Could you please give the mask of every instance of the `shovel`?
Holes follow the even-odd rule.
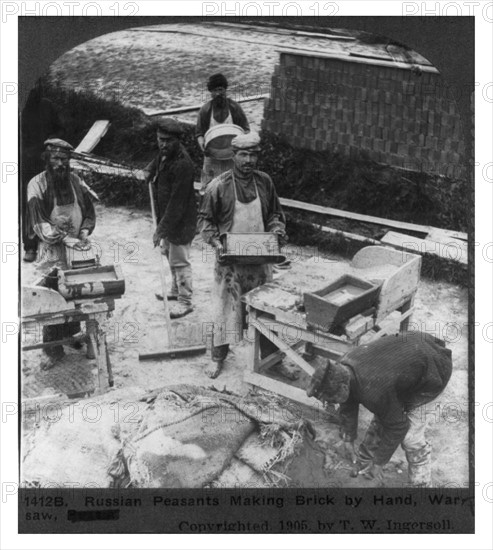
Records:
[[[168,340],[169,349],[147,353],[139,353],[139,360],[148,360],[166,358],[175,358],[205,353],[207,348],[203,345],[192,346],[181,348],[176,348],[173,346],[171,325],[171,321],[169,313],[169,307],[167,299],[166,270],[166,261],[164,256],[159,249],[159,254],[161,261],[161,268],[160,272],[161,278],[161,284],[165,317],[165,322]],[[157,230],[157,220],[154,201],[152,185],[152,179],[149,182],[149,191],[154,230]]]

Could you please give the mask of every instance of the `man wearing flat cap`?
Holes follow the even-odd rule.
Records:
[[[204,161],[201,180],[203,191],[210,181],[224,172],[232,168],[233,164],[232,159],[216,159],[209,155],[204,146],[204,136],[210,128],[223,124],[233,124],[239,126],[247,133],[250,129],[246,115],[240,105],[227,96],[228,81],[224,75],[218,73],[210,76],[207,83],[207,88],[211,95],[212,99],[203,105],[200,110],[198,115],[196,127],[196,137],[199,145],[204,154]]]
[[[170,318],[179,318],[192,312],[192,272],[190,260],[191,244],[196,233],[197,211],[194,187],[194,166],[180,139],[183,133],[182,125],[173,118],[160,118],[157,124],[157,141],[159,152],[157,156],[148,167],[149,174],[148,179],[152,184],[157,226],[153,238],[154,246],[160,246],[162,254],[168,258],[172,277],[172,287],[167,297],[156,294],[157,299],[166,299],[176,301],[170,309]]]
[[[41,242],[38,252],[38,261],[49,264],[65,266],[66,260],[64,243],[76,240],[86,243],[89,235],[93,232],[96,221],[94,207],[86,185],[70,168],[70,159],[73,147],[65,141],[57,138],[45,140],[45,151],[43,155],[45,163],[45,170],[33,178],[28,185],[27,196],[29,213],[32,229]]]
[[[88,188],[81,178],[70,170],[70,159],[73,147],[65,141],[57,138],[45,140],[45,151],[43,155],[46,169],[28,183],[27,196],[29,213],[32,229],[41,242],[38,248],[38,267],[45,271],[53,267],[67,268],[65,246],[83,249],[89,248],[88,237],[94,230],[96,221],[94,208]],[[63,325],[44,326],[43,331],[43,341],[48,342],[76,334],[80,329],[80,324],[76,322]],[[63,345],[44,348],[47,359],[40,366],[45,369],[50,368],[64,355]],[[94,358],[94,351],[88,346],[88,357]]]
[[[425,438],[426,412],[422,407],[438,397],[446,387],[452,372],[451,351],[445,347],[445,343],[429,334],[418,332],[404,332],[397,335],[390,335],[360,346],[350,351],[338,361],[329,361],[326,365],[317,367],[306,393],[328,403],[340,403],[340,435],[346,451],[353,463],[353,475],[360,473],[373,480],[377,486],[384,485],[383,467],[390,459],[399,445],[404,449],[408,463],[409,485],[428,487],[432,485],[431,470],[431,446]],[[354,448],[354,442],[357,437],[359,408],[360,404],[375,415],[357,452]]]
[[[257,133],[251,132],[235,137],[232,142],[234,167],[213,180],[208,186],[201,205],[199,219],[203,240],[214,247],[217,253],[214,271],[212,315],[214,327],[212,351],[212,364],[205,372],[214,379],[221,371],[231,344],[239,342],[243,338],[244,319],[241,295],[273,279],[271,265],[223,265],[220,257],[223,251],[222,237],[227,233],[253,233],[272,232],[278,234],[281,245],[286,241],[285,218],[271,178],[265,173],[255,169],[260,149],[260,138]],[[261,353],[264,357],[278,348],[272,348],[266,339],[261,339]]]

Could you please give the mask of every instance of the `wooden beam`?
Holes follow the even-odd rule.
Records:
[[[173,108],[162,111],[153,111],[146,109],[142,109],[144,113],[148,116],[153,116],[168,115],[199,111],[203,104],[196,104],[196,105],[185,107],[181,107]],[[255,101],[259,101],[269,97],[269,94],[260,94],[251,96],[241,99],[234,99],[238,103],[243,103]]]
[[[422,254],[428,254],[449,260],[455,261],[464,265],[468,264],[467,251],[463,246],[458,246],[456,241],[448,243],[433,241],[429,239],[421,239],[397,232],[390,231],[381,239],[381,243],[392,246],[397,249]]]
[[[107,132],[110,126],[110,121],[106,120],[97,120],[92,126],[88,132],[83,139],[75,149],[75,152],[82,153],[90,153],[96,146],[102,138]]]
[[[305,49],[283,48],[278,50],[277,50],[280,54],[297,55],[311,57],[330,59],[334,59],[347,62],[368,65],[388,67],[392,68],[410,70],[418,66],[419,66],[422,72],[426,73],[441,74],[434,66],[424,65],[416,63],[407,63],[368,58],[351,56],[349,53],[331,53]]]
[[[315,371],[315,369],[299,355],[287,344],[277,336],[267,327],[263,323],[258,320],[252,321],[251,319],[250,324],[257,330],[272,342],[294,362],[304,370],[308,375],[312,376]]]
[[[391,227],[403,230],[407,230],[413,232],[423,233],[427,235],[431,232],[438,230],[444,235],[448,235],[453,238],[467,240],[467,233],[436,228],[429,226],[422,225],[376,217],[342,210],[308,203],[291,199],[280,198],[281,205],[289,208],[293,208],[315,213],[323,214],[335,217],[345,218],[386,227]]]
[[[244,371],[244,381],[251,384],[291,400],[313,408],[322,409],[322,404],[317,399],[308,397],[305,390],[271,378],[249,371]]]

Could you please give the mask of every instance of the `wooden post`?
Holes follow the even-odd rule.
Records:
[[[248,316],[248,342],[249,340],[247,356],[247,370],[251,372],[259,372],[260,354],[260,333],[256,329],[253,324],[257,319],[258,311],[251,306],[247,306]]]
[[[409,325],[412,315],[412,311],[408,312],[413,308],[414,302],[414,293],[410,299],[403,304],[399,309],[399,311],[403,316],[406,312],[410,313],[400,322],[400,331],[402,332],[408,330]]]

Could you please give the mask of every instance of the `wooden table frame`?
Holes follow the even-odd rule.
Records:
[[[320,402],[314,398],[309,398],[306,394],[305,390],[266,376],[261,371],[280,361],[283,353],[309,375],[313,375],[314,369],[299,352],[297,348],[304,346],[304,355],[313,356],[317,355],[332,359],[338,359],[359,344],[361,335],[351,339],[308,327],[302,315],[279,310],[254,299],[248,292],[242,299],[247,304],[248,318],[248,338],[247,367],[244,373],[244,380],[252,385],[275,393],[292,400],[311,407],[320,408]],[[410,295],[404,297],[394,310],[400,312],[400,316],[397,320],[400,331],[407,330],[413,310],[415,291]],[[278,347],[278,351],[261,360],[260,353],[260,334],[265,337]],[[295,343],[288,343],[279,335],[286,331],[292,330],[297,334]],[[373,331],[373,338],[378,338],[388,333],[377,325],[373,325],[367,332]]]
[[[101,299],[81,300],[73,301],[75,308],[51,313],[44,313],[22,317],[21,321],[22,333],[31,333],[36,329],[41,335],[43,327],[47,326],[64,324],[68,322],[86,322],[86,333],[94,349],[97,368],[97,385],[96,394],[103,393],[114,384],[112,370],[106,338],[106,334],[104,326],[105,322],[110,316],[115,307],[113,299]],[[56,345],[64,345],[74,342],[73,337],[61,340],[32,344],[21,345],[22,352],[38,349],[43,349]],[[106,383],[104,374],[105,370],[107,374]]]

